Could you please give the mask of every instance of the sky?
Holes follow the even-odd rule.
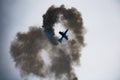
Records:
[[[85,40],[86,46],[82,49],[82,53],[80,65],[79,66],[75,66],[75,71],[77,76],[79,80],[120,80],[120,0],[68,0],[19,0],[2,0],[1,3],[1,13],[3,14],[0,14],[1,19],[0,34],[0,79],[3,80],[22,80],[19,69],[15,67],[15,63],[10,55],[10,45],[12,41],[13,41],[15,37],[17,32],[24,32],[28,31],[29,26],[41,26],[42,24],[42,16],[51,5],[59,6],[63,4],[68,8],[75,7],[82,15],[84,25],[86,29]],[[39,80],[38,78],[34,77],[29,77],[29,80]],[[58,30],[61,28],[59,27],[56,29]]]

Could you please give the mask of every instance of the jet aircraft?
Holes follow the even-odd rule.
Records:
[[[61,44],[64,37],[67,41],[68,40],[68,36],[65,34],[67,33],[69,29],[68,29],[64,32],[59,31],[59,34],[63,36],[59,39],[58,40]]]

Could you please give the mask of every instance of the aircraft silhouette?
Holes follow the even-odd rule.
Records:
[[[57,40],[61,43],[62,43],[62,39],[65,38],[67,40],[68,40],[68,36],[65,34],[67,33],[69,29],[68,29],[64,32],[59,31],[59,34],[63,36],[59,39]]]

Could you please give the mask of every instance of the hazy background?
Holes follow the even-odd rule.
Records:
[[[1,0],[0,2],[1,6],[0,19],[1,17],[0,36],[0,80],[21,80],[19,69],[16,69],[12,57],[11,57],[9,52],[11,43],[14,39],[17,32],[24,32],[28,30],[29,26],[35,25],[37,26],[41,26],[42,24],[42,16],[50,6],[54,4],[54,5],[58,6],[62,4],[64,4],[67,8],[74,7],[78,9],[81,13],[83,18],[84,25],[87,30],[87,32],[85,36],[86,47],[83,48],[82,53],[81,61],[81,65],[75,68],[77,76],[80,80],[120,80],[120,0]],[[39,80],[39,78],[33,77],[29,78],[29,80]]]

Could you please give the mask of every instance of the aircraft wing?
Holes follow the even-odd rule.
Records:
[[[67,40],[68,40],[68,36],[63,37]]]
[[[59,32],[59,34],[64,35],[64,33],[63,32]]]

